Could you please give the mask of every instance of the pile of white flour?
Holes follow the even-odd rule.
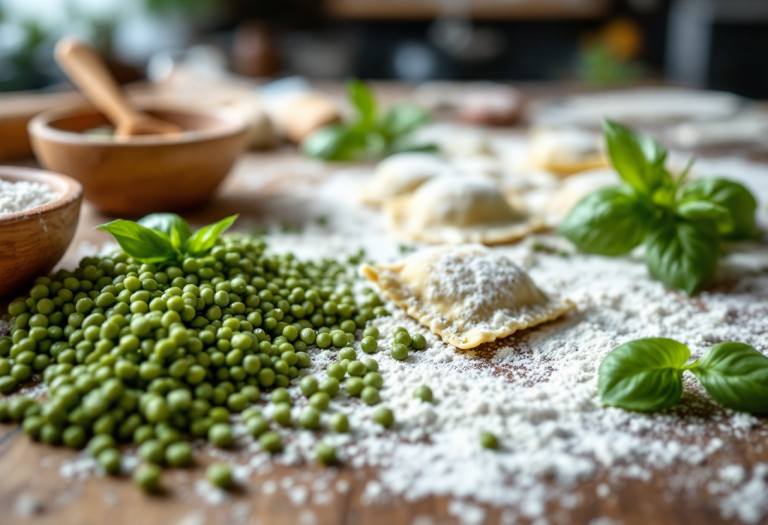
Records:
[[[39,183],[24,181],[12,182],[0,179],[0,216],[28,210],[43,205],[60,197],[60,194],[53,191],[49,186]]]

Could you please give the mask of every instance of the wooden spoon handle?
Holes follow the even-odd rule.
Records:
[[[130,103],[125,94],[114,78],[101,57],[95,49],[89,45],[71,38],[64,38],[57,43],[55,50],[56,61],[68,76],[97,108],[118,128],[125,126],[141,118],[141,116]]]

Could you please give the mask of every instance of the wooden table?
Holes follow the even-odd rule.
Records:
[[[210,458],[200,457],[196,466],[188,469],[167,469],[164,473],[165,494],[158,497],[141,494],[129,480],[90,476],[85,480],[61,478],[58,471],[61,462],[74,457],[73,450],[33,442],[14,425],[0,425],[0,525],[12,525],[26,523],[88,525],[93,524],[128,525],[199,525],[210,523],[277,525],[311,524],[366,525],[445,525],[459,523],[448,510],[448,497],[432,497],[413,503],[396,498],[384,503],[363,504],[361,498],[367,481],[376,477],[375,470],[340,467],[337,479],[347,480],[349,491],[332,490],[333,497],[323,505],[311,501],[297,507],[283,489],[270,493],[262,489],[267,484],[288,478],[305,485],[324,477],[325,470],[315,465],[278,466],[269,474],[252,476],[251,480],[222,505],[212,506],[194,498],[179,498],[180,492],[191,491],[195,480],[201,477]],[[729,523],[721,518],[714,500],[706,492],[692,493],[672,492],[673,498],[666,498],[674,471],[654,473],[650,481],[623,480],[617,485],[612,484],[610,496],[599,498],[597,488],[600,483],[610,483],[604,473],[577,486],[583,502],[574,509],[548,507],[549,523],[587,525],[598,517],[614,518],[627,525],[711,525]],[[186,217],[197,226],[236,212],[255,221],[264,220],[259,204],[265,199],[285,194],[296,184],[308,184],[319,176],[317,164],[298,158],[293,149],[287,147],[278,151],[246,154],[209,205]],[[718,460],[747,466],[768,461],[768,444],[765,437],[754,433],[740,440],[728,434],[720,436],[725,443]],[[112,219],[99,213],[85,202],[75,240],[60,265],[64,267],[75,267],[79,258],[78,251],[88,244],[100,244],[110,238],[92,227]],[[502,509],[487,508],[485,524],[502,523]],[[271,173],[284,175],[253,190],[254,181]],[[707,434],[720,435],[715,421],[707,427]]]

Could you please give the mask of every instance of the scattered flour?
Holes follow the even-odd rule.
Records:
[[[527,270],[534,282],[546,292],[571,298],[578,308],[563,318],[492,344],[478,357],[475,352],[457,352],[400,311],[374,322],[381,332],[380,348],[387,348],[397,325],[426,336],[428,347],[399,363],[384,350],[374,355],[384,379],[381,402],[395,411],[396,425],[385,431],[371,420],[374,409],[341,391],[321,418],[325,427],[331,412],[347,413],[352,431],[348,434],[320,433],[296,429],[278,429],[285,442],[285,452],[272,458],[262,452],[236,419],[233,431],[244,452],[206,450],[237,465],[238,478],[269,473],[275,464],[298,465],[311,462],[318,438],[335,445],[344,463],[355,468],[374,467],[379,478],[365,482],[362,503],[382,503],[397,495],[410,502],[434,495],[450,496],[449,513],[464,524],[483,523],[486,505],[504,508],[501,523],[548,523],[547,508],[554,503],[564,509],[577,508],[583,498],[578,492],[579,481],[602,477],[607,480],[596,487],[597,497],[607,498],[623,480],[663,481],[670,499],[707,488],[724,517],[756,524],[768,514],[768,465],[758,464],[749,469],[717,458],[735,440],[767,435],[766,420],[717,407],[687,372],[684,378],[686,390],[681,404],[661,413],[642,414],[601,406],[597,394],[597,369],[604,356],[618,345],[640,337],[671,337],[688,345],[695,359],[716,342],[733,340],[748,343],[765,354],[768,350],[765,320],[768,316],[768,246],[756,243],[726,254],[713,287],[691,300],[669,291],[649,277],[641,256],[609,258],[572,254],[567,257],[537,252],[529,242],[496,250]],[[266,237],[271,249],[292,251],[300,257],[343,256],[365,247],[368,258],[381,263],[401,257],[400,243],[383,232],[379,215],[337,198],[360,175],[346,172],[293,197],[294,205],[282,211],[287,219],[298,210],[310,217],[328,214],[328,225],[311,225],[299,233],[274,233]],[[317,471],[309,479],[287,478],[263,482],[259,490],[266,495],[284,490],[295,505],[331,503],[330,491],[345,495],[356,482],[338,478],[336,469],[327,469],[316,486]],[[723,161],[712,164],[742,174],[761,200],[760,217],[764,227],[768,213],[768,167]],[[326,366],[336,360],[336,352],[315,349],[310,372],[324,380]],[[199,480],[192,495],[216,506],[228,496]],[[93,473],[87,457],[61,466],[63,476],[74,477]],[[500,438],[500,450],[490,452],[479,447],[478,433],[491,430]],[[424,403],[412,397],[413,389],[425,383],[434,391],[434,403]],[[294,399],[293,414],[296,418],[308,402],[295,384],[288,389]],[[619,525],[617,520],[598,517],[591,525]]]
[[[0,218],[4,215],[15,213],[32,209],[52,201],[60,197],[60,194],[53,191],[49,186],[39,183],[23,181],[16,182],[12,182],[0,179]]]

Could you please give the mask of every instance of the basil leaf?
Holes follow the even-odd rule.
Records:
[[[647,240],[645,260],[651,275],[671,288],[683,291],[690,296],[711,279],[717,268],[719,249],[718,235],[716,230],[705,223],[693,223],[681,221],[675,221],[664,226],[651,234]]]
[[[704,200],[722,206],[731,212],[733,219],[733,229],[723,237],[730,240],[741,240],[756,239],[762,237],[762,232],[757,226],[755,220],[755,214],[757,207],[757,203],[754,197],[747,188],[736,182],[722,178],[708,178],[693,180],[683,188],[680,198],[681,202],[697,200]]]
[[[172,213],[154,213],[141,218],[137,223],[143,226],[163,232],[170,237],[175,248],[180,248],[192,234],[189,224],[181,217]]]
[[[233,215],[215,223],[204,227],[195,232],[185,243],[184,252],[189,255],[193,256],[205,253],[211,249],[222,233],[228,229],[240,215]]]
[[[730,342],[718,344],[709,349],[705,356],[688,368],[700,381],[709,395],[722,405],[733,410],[762,414],[768,413],[768,358],[747,344]]]
[[[353,160],[365,146],[364,136],[361,137],[347,126],[337,124],[323,127],[313,132],[301,142],[301,150],[307,156],[325,160],[344,161]]]
[[[589,195],[577,204],[564,221],[559,230],[561,234],[573,242],[579,249],[589,253],[612,256],[626,254],[645,240],[654,222],[656,221],[652,206],[644,196],[627,186],[602,189]]]
[[[660,187],[672,184],[671,178],[664,168],[667,153],[664,147],[649,136],[637,133],[629,128],[606,119],[603,128],[609,155],[613,166],[623,180],[639,191],[650,196]]]
[[[713,222],[721,234],[731,232],[734,226],[734,222],[730,210],[718,204],[703,200],[690,200],[677,205],[676,214],[680,217],[692,222],[707,221]]]
[[[176,259],[178,254],[169,237],[163,232],[143,226],[132,221],[116,220],[106,224],[96,227],[110,233],[125,252],[137,261],[148,264],[158,263]]]
[[[683,390],[682,375],[682,368],[690,356],[690,350],[684,345],[671,339],[661,338],[650,338],[632,341],[617,347],[604,358],[599,367],[598,374],[598,389],[601,400],[605,404],[630,410],[647,411],[659,410],[672,406],[680,399]]]
[[[428,122],[430,118],[429,113],[422,108],[414,105],[407,104],[393,105],[384,115],[379,123],[379,127],[382,132],[394,138],[402,135],[406,135],[411,133]]]
[[[347,81],[347,90],[348,96],[353,105],[359,113],[359,120],[371,126],[375,120],[376,114],[376,100],[371,90],[367,84],[354,78]]]

